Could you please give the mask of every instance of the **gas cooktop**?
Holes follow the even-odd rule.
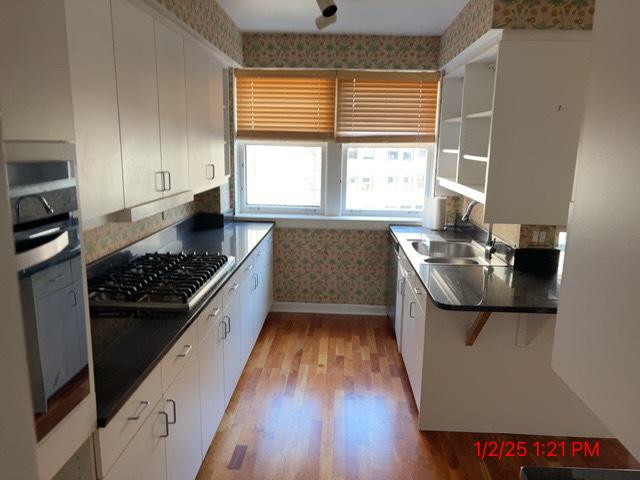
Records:
[[[124,310],[189,311],[209,292],[217,285],[234,266],[236,258],[229,256],[193,252],[195,253],[159,253],[147,254],[134,259],[127,264],[115,267],[88,280],[89,302],[92,309]]]

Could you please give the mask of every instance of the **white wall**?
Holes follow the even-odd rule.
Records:
[[[2,149],[0,143],[0,246],[0,286],[0,303],[2,310],[0,325],[0,384],[2,388],[1,401],[2,419],[0,423],[0,477],[18,480],[37,479],[37,469],[35,457],[35,436],[23,327],[19,296],[15,262],[12,245],[13,240],[7,189],[6,172],[2,158]],[[0,126],[0,140],[2,135]]]
[[[640,2],[636,0],[598,0],[593,35],[592,71],[574,185],[574,205],[569,219],[567,248],[552,363],[554,368],[569,385],[595,412],[636,458],[640,458],[640,252],[640,57],[638,51],[640,36],[637,21],[640,16]]]

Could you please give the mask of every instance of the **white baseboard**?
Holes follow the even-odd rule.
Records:
[[[387,316],[387,307],[382,305],[362,305],[340,304],[307,303],[285,302],[273,302],[271,311],[278,312],[312,313],[333,314],[343,314],[364,315]]]

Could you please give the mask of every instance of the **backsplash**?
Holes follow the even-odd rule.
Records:
[[[593,20],[595,9],[595,0],[471,0],[449,26],[441,37],[440,66],[443,66],[484,34],[491,29],[528,29],[591,30],[593,26]]]
[[[493,234],[514,248],[552,248],[555,246],[557,231],[557,226],[537,225],[501,224],[493,224]],[[447,222],[451,222],[454,215],[461,216],[471,200],[465,197],[448,197],[447,210]],[[484,214],[484,205],[478,204],[472,211],[470,217],[471,222],[487,230],[488,225],[483,222]]]
[[[244,67],[305,68],[336,68],[412,70],[416,69],[433,70],[439,67],[440,38],[423,36],[355,35],[313,34],[299,34],[245,33],[243,37]]]
[[[220,213],[220,196],[219,189],[214,189],[195,196],[194,201],[138,221],[129,223],[119,222],[108,223],[103,225],[83,232],[82,239],[86,262],[91,263],[99,259],[125,247],[162,229],[186,219],[199,212],[208,213]]]
[[[389,295],[387,285],[389,270],[389,235],[387,230],[358,230],[283,228],[275,228],[274,233],[274,300],[282,302],[382,305],[386,305]]]
[[[243,63],[243,55],[242,34],[235,23],[218,4],[215,0],[156,0],[162,5],[195,30],[235,61],[241,64]]]

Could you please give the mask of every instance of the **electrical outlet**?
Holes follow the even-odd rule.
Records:
[[[546,231],[542,230],[540,231],[539,232],[539,243],[544,243],[546,239]]]

